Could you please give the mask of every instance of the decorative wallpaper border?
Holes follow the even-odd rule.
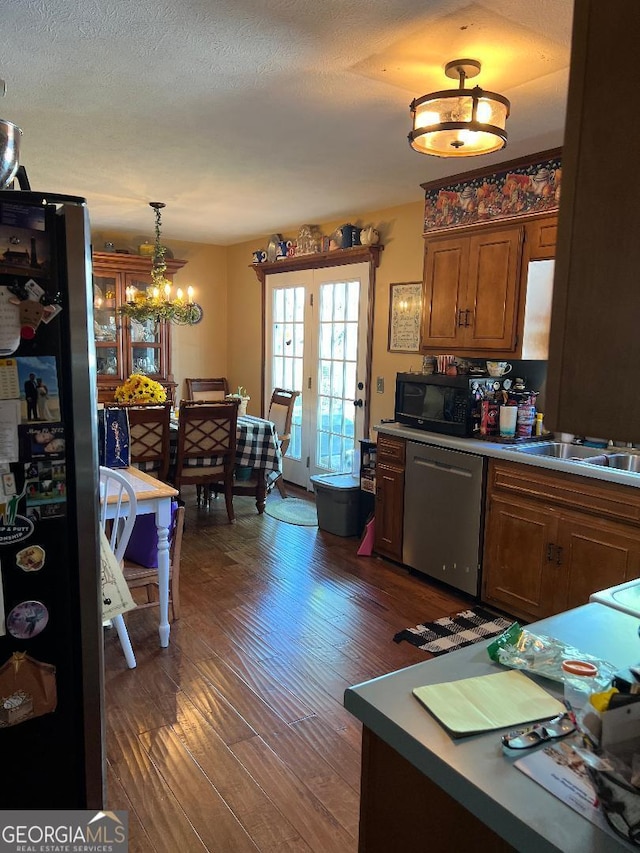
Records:
[[[561,155],[518,166],[494,173],[464,176],[460,176],[461,180],[446,186],[434,187],[427,184],[425,191],[424,233],[536,213],[556,210],[559,205],[561,182]]]

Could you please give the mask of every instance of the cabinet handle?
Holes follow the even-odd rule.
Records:
[[[458,314],[458,320],[457,324],[459,328],[465,325],[463,322],[462,316],[465,312],[466,313],[463,309],[459,309]]]
[[[559,566],[562,564],[562,558],[563,548],[560,546],[556,546],[556,565]]]
[[[467,327],[471,325],[469,321],[469,316],[472,312],[468,309],[464,310],[465,316],[465,324],[464,322],[465,327]]]
[[[554,547],[552,543],[548,543],[547,548],[547,562],[551,562],[553,559],[553,547]]]

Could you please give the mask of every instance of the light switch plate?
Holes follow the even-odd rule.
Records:
[[[384,377],[377,377],[376,383],[376,387],[377,393],[384,393]]]

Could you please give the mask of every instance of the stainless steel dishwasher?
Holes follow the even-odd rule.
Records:
[[[403,564],[474,596],[479,593],[483,505],[483,483],[486,461],[480,456],[411,441],[406,442],[403,547]]]

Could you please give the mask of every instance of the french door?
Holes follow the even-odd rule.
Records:
[[[314,474],[348,472],[352,470],[354,453],[363,437],[364,423],[364,406],[368,398],[368,380],[369,302],[370,296],[369,263],[360,263],[327,268],[276,273],[266,276],[266,330],[265,399],[269,399],[274,386],[300,391],[294,410],[290,445],[283,464],[284,478],[309,489],[309,477]]]

